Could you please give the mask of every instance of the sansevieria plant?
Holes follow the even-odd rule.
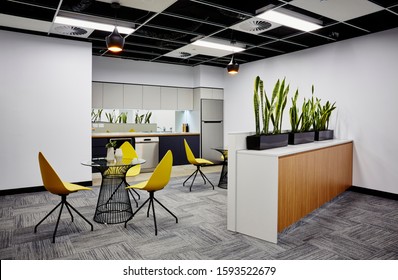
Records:
[[[282,120],[283,114],[287,101],[287,97],[289,90],[289,85],[285,87],[285,78],[281,83],[279,79],[278,80],[274,87],[273,92],[271,99],[269,99],[264,89],[263,82],[258,75],[254,83],[254,94],[253,99],[255,119],[256,135],[265,134],[270,134],[270,124],[272,121],[273,127],[272,134],[276,134],[281,133]],[[262,123],[262,129],[261,126],[261,121]]]
[[[314,115],[314,130],[316,131],[327,130],[329,126],[329,121],[331,114],[334,109],[336,109],[335,102],[332,104],[328,101],[323,105],[320,104],[320,99],[317,104],[317,109]]]

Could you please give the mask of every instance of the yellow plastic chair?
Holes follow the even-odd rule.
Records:
[[[133,146],[132,146],[130,142],[126,141],[120,146],[123,154],[123,158],[128,158],[130,159],[139,158],[137,153]],[[126,175],[127,177],[131,177],[139,175],[141,170],[141,165],[135,165],[127,171]]]
[[[193,175],[194,177],[190,186],[190,192],[197,175],[197,173],[200,173],[204,181],[204,184],[206,184],[206,180],[210,183],[214,191],[214,186],[204,173],[202,172],[200,168],[204,166],[213,165],[214,163],[206,159],[200,158],[196,158],[193,153],[189,145],[186,140],[185,138],[184,140],[184,144],[187,158],[188,162],[196,166],[196,170],[183,182],[183,186],[185,186],[185,184]]]
[[[157,226],[155,213],[154,202],[155,201],[159,204],[176,219],[176,223],[178,223],[178,218],[174,214],[155,198],[154,194],[155,192],[163,189],[168,183],[170,179],[173,161],[172,151],[168,150],[153,172],[150,178],[146,181],[133,185],[126,187],[128,189],[132,189],[145,190],[149,192],[149,197],[133,214],[131,218],[125,222],[125,229],[128,223],[142,208],[149,200],[149,204],[147,212],[147,217],[149,217],[149,212],[152,206],[155,229],[155,235],[157,235]]]
[[[71,193],[76,192],[82,190],[91,190],[91,188],[78,185],[62,181],[57,174],[50,164],[41,152],[39,152],[38,156],[41,175],[44,187],[51,193],[61,196],[61,201],[36,225],[34,229],[34,233],[38,232],[37,231],[37,227],[56,210],[60,206],[61,206],[55,228],[53,235],[53,243],[55,243],[55,238],[60,219],[62,212],[64,204],[65,205],[71,217],[73,223],[73,217],[72,213],[70,209],[74,210],[77,214],[85,220],[91,227],[91,231],[93,231],[93,225],[78,211],[65,199]]]
[[[139,158],[137,153],[133,146],[132,146],[130,142],[126,141],[120,146],[123,156],[124,159],[130,159]],[[126,174],[126,177],[133,177],[139,175],[141,170],[141,165],[135,165],[128,170]],[[133,191],[138,197],[138,199],[140,199],[140,195],[137,191],[133,189],[129,189],[130,194],[133,198],[135,202],[137,207],[138,207],[138,203],[134,196]],[[129,185],[125,179],[125,182],[128,187]]]

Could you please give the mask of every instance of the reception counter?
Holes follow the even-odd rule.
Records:
[[[255,150],[246,150],[246,136],[253,133],[237,133],[229,135],[228,212],[228,229],[272,242],[277,244],[277,237],[278,233],[343,192],[352,185],[352,163],[353,145],[351,140],[330,140],[298,145],[290,145],[286,147],[259,151]]]

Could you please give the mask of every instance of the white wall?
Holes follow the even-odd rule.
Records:
[[[0,100],[1,135],[0,140],[1,147],[0,190],[37,186],[42,186],[37,157],[38,152],[42,151],[63,180],[74,182],[91,181],[91,169],[80,165],[80,161],[91,159],[91,120],[90,116],[91,100],[91,69],[92,65],[91,44],[4,31],[0,31],[2,50],[0,54],[1,68],[0,83],[1,87]]]
[[[93,56],[93,81],[129,83],[136,84],[142,84],[164,86],[193,87],[193,68],[189,66],[183,66],[159,63],[147,62],[113,58]]]
[[[397,80],[398,66],[398,29],[382,32],[306,50],[242,65],[238,75],[230,77],[226,75],[224,96],[225,120],[225,133],[240,131],[254,131],[254,118],[252,100],[254,78],[258,74],[265,82],[265,89],[270,92],[276,80],[285,76],[291,87],[289,100],[298,86],[300,93],[300,98],[309,97],[311,93],[311,85],[315,84],[315,94],[323,100],[336,101],[337,111],[333,113],[334,117],[331,126],[339,139],[354,139],[354,165],[353,184],[362,187],[394,193],[398,193],[398,175],[397,168],[398,146],[395,141],[398,137],[398,131],[394,125],[398,101],[398,84]],[[286,108],[284,128],[289,130],[288,119],[288,108]]]

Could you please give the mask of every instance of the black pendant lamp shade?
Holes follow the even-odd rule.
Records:
[[[234,56],[234,54],[231,59],[231,60],[227,66],[227,70],[229,74],[234,75],[238,73],[239,69],[239,64],[235,61]]]
[[[106,44],[109,51],[114,52],[118,52],[122,51],[124,44],[125,40],[119,33],[116,26],[115,27],[112,33],[106,37]]]

